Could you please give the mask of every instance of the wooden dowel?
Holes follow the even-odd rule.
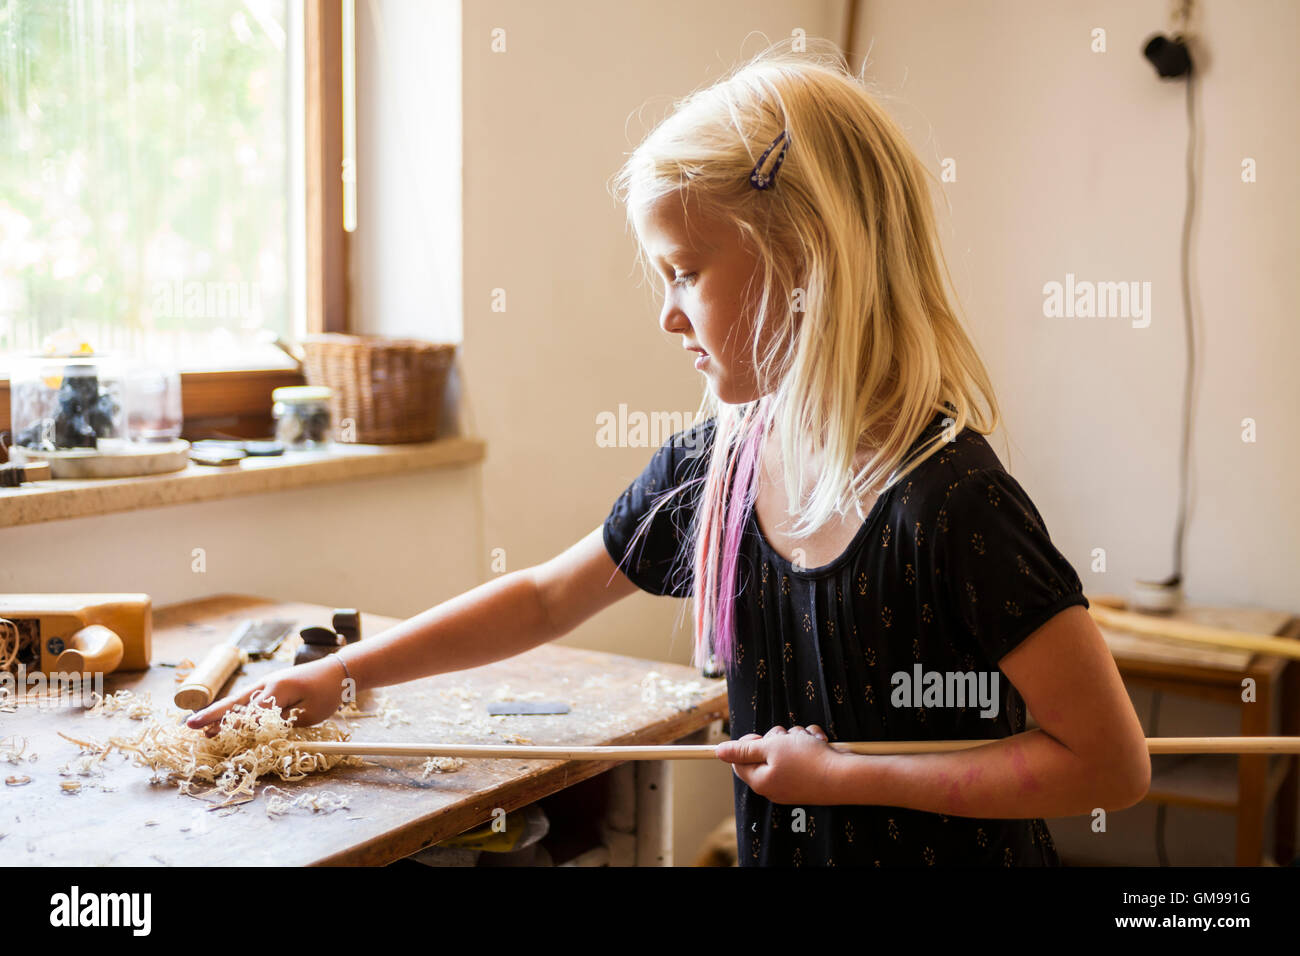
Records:
[[[440,757],[627,761],[636,760],[717,759],[714,745],[583,746],[563,747],[504,745],[398,743],[367,743],[347,741],[295,741],[297,749],[324,754],[368,756]],[[1177,737],[1147,738],[1150,754],[1300,754],[1300,737],[1278,736],[1230,737]],[[978,740],[833,742],[829,745],[837,751],[867,755],[911,754],[946,752],[977,748],[998,741],[984,739]]]
[[[1148,614],[1143,614],[1115,608],[1114,599],[1103,595],[1095,599],[1089,595],[1089,612],[1098,624],[1109,628],[1177,641],[1265,653],[1292,659],[1300,659],[1300,640],[1225,629]]]

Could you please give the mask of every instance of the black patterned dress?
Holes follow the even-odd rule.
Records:
[[[740,596],[736,608],[738,666],[728,680],[731,737],[766,733],[771,727],[819,724],[831,740],[985,739],[1008,736],[1025,730],[1025,703],[996,663],[1054,615],[1073,605],[1089,606],[1077,573],[1052,543],[1039,511],[980,434],[966,428],[879,497],[854,539],[842,556],[819,568],[796,568],[773,550],[750,511],[739,555]],[[765,866],[1052,866],[1060,863],[1043,819],[981,819],[884,806],[843,805],[794,807],[774,804],[733,776],[740,864]],[[701,486],[699,482],[658,511],[647,533],[628,554],[629,541],[658,493],[704,473],[714,422],[711,418],[671,437],[616,502],[604,524],[605,547],[631,580],[648,593],[688,598],[693,593],[690,557],[683,547]],[[998,676],[996,714],[976,701],[911,697],[894,674],[922,675],[983,672],[987,689]],[[943,431],[946,413],[938,412],[912,447]]]

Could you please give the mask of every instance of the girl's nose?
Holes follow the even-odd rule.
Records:
[[[671,334],[678,334],[689,329],[690,325],[689,321],[678,305],[674,297],[670,294],[665,296],[664,304],[661,313],[659,323],[664,331]]]

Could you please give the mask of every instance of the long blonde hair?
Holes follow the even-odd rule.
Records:
[[[811,52],[795,51],[790,40],[775,44],[718,82],[687,97],[641,142],[615,177],[615,191],[633,223],[635,211],[673,193],[708,217],[733,224],[756,251],[760,269],[751,359],[759,379],[771,389],[752,402],[729,406],[705,388],[700,417],[715,417],[713,446],[693,527],[696,663],[710,669],[734,660],[734,607],[740,537],[756,492],[762,444],[770,427],[777,426],[789,514],[799,516],[791,536],[807,537],[836,515],[862,514],[861,500],[894,484],[965,427],[989,435],[1001,419],[987,372],[948,298],[943,278],[951,279],[937,235],[927,178],[935,179],[915,155],[901,130],[829,41],[807,40]],[[785,130],[789,148],[771,189],[754,189],[749,178],[760,156]],[[951,415],[946,430],[903,461],[920,432],[941,409]],[[810,458],[823,462],[807,500],[799,500]],[[864,467],[855,466],[863,442],[875,451]],[[654,272],[641,250],[637,252],[648,277]],[[661,497],[658,506],[683,489],[681,485]]]

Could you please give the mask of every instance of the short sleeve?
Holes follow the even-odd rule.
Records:
[[[1041,515],[1019,483],[1002,469],[985,469],[960,479],[950,490],[935,520],[934,572],[940,593],[945,595],[954,614],[952,620],[996,663],[1056,614],[1073,605],[1089,606],[1076,571],[1051,541]]]
[[[702,489],[712,435],[713,418],[675,434],[656,451],[643,471],[615,502],[604,523],[603,536],[607,552],[623,573],[641,589],[654,594],[684,598],[693,595],[693,555],[687,553],[690,529]]]

